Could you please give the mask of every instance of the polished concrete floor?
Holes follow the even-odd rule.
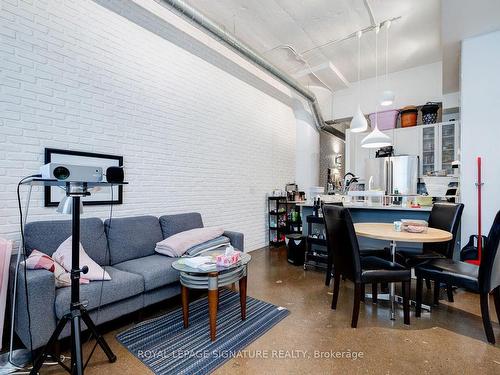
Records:
[[[249,295],[290,309],[290,315],[246,348],[243,358],[232,359],[217,370],[216,374],[442,374],[500,374],[500,345],[493,346],[486,342],[480,315],[478,296],[461,290],[456,291],[454,304],[444,301],[430,313],[423,313],[422,318],[416,319],[412,313],[410,326],[405,326],[402,321],[402,310],[395,321],[390,321],[387,302],[372,303],[368,301],[362,305],[357,329],[350,329],[353,287],[351,282],[342,282],[337,311],[330,310],[331,288],[324,286],[324,273],[287,264],[285,249],[264,249],[251,252],[253,259],[249,269],[248,290]],[[115,335],[134,323],[125,321],[119,327],[109,328],[105,336],[118,358],[117,363],[109,364],[100,350],[96,351],[86,371],[87,374],[148,374],[152,372],[116,341]],[[500,328],[493,307],[491,311],[496,338],[500,342]],[[64,373],[60,369],[45,367],[42,374]],[[149,313],[147,317],[164,312],[158,310]],[[86,354],[92,348],[89,343],[85,348]],[[430,291],[425,298],[429,301],[432,297]]]

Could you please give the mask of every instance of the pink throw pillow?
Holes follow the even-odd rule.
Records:
[[[99,265],[95,261],[91,259],[85,251],[81,243],[80,244],[79,264],[80,268],[87,266],[89,270],[86,274],[81,274],[82,277],[92,281],[99,280],[111,280],[111,278],[107,272]],[[67,271],[71,271],[72,255],[72,238],[71,236],[66,240],[64,241],[52,255],[52,258],[61,265]]]
[[[45,269],[53,273],[55,277],[55,284],[56,288],[66,287],[71,285],[70,273],[66,271],[63,267],[47,255],[35,249],[31,253],[26,260],[26,265],[28,269]],[[89,280],[84,278],[80,278],[80,284],[88,284]]]

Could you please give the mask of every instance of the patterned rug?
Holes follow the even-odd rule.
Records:
[[[156,375],[179,374],[206,374],[211,372],[228,360],[238,355],[238,352],[267,331],[289,314],[289,310],[247,296],[247,316],[245,321],[241,321],[239,294],[225,289],[221,289],[217,319],[217,336],[214,342],[210,342],[208,316],[208,301],[206,297],[190,303],[189,325],[188,329],[183,329],[182,309],[179,308],[158,318],[143,322],[117,335],[117,339],[135,356],[152,370]]]

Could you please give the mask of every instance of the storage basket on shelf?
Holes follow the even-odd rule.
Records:
[[[401,127],[406,128],[404,127],[409,127],[416,126],[417,122],[418,109],[414,106],[406,106],[400,110],[401,116]]]
[[[374,128],[375,124],[375,117],[377,114],[377,123],[379,130],[387,130],[396,128],[397,117],[400,111],[396,110],[385,110],[387,111],[382,111],[375,113],[371,113],[369,116],[371,127]]]
[[[422,120],[423,124],[434,124],[437,122],[438,116],[439,104],[437,103],[431,102],[427,102],[421,109],[422,116]]]

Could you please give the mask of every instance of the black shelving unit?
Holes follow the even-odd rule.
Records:
[[[285,235],[287,234],[302,233],[302,222],[300,216],[300,212],[296,206],[297,202],[293,201],[288,201],[286,197],[268,197],[268,217],[269,239],[269,244],[276,247],[284,245]],[[298,212],[298,220],[292,221],[290,214],[292,212]]]
[[[324,221],[323,217],[316,216],[312,215],[308,215],[306,219],[308,231],[308,235],[306,241],[306,248],[304,266],[304,270],[309,266],[322,268],[326,268],[328,255],[326,245],[327,247],[326,239],[312,237],[313,231],[313,224],[324,225]]]

